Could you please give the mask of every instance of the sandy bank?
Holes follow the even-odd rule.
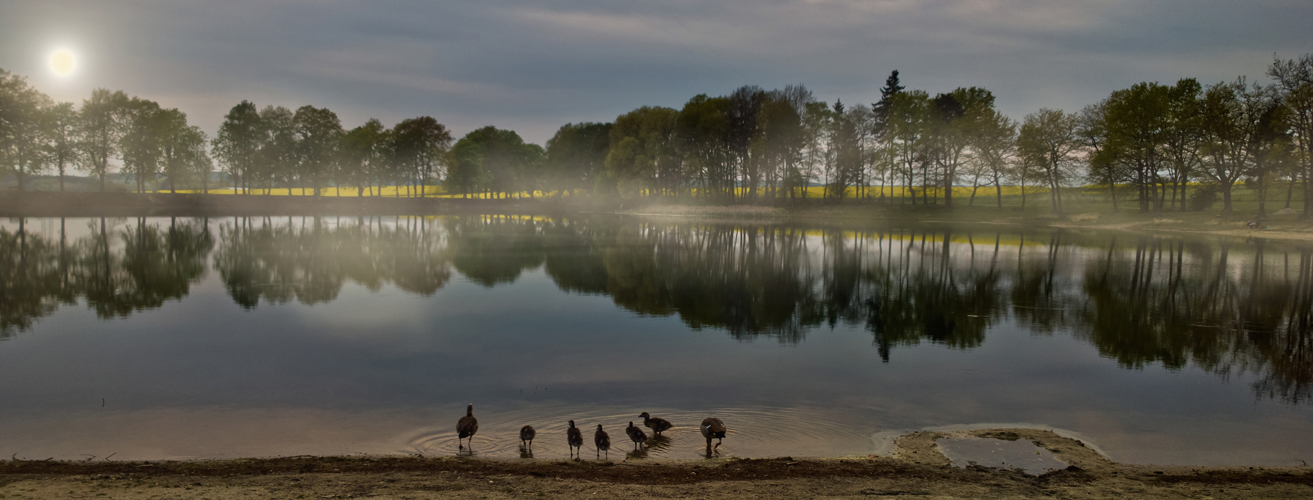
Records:
[[[903,497],[936,498],[1100,498],[1132,496],[1140,498],[1307,498],[1313,495],[1313,471],[1306,468],[1216,468],[1138,466],[1112,463],[1082,443],[1046,431],[1022,429],[970,430],[969,435],[1029,440],[1071,466],[1035,477],[1013,469],[951,466],[935,442],[946,434],[923,432],[898,438],[892,457],[861,457],[834,459],[713,459],[702,461],[658,462],[528,460],[404,457],[316,457],[170,462],[98,462],[10,461],[0,463],[0,494],[8,498],[294,498],[655,498],[659,497],[774,498],[836,497],[841,498]]]

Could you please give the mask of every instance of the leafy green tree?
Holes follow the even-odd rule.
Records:
[[[1171,207],[1175,207],[1179,195],[1182,211],[1185,207],[1186,193],[1189,181],[1196,177],[1201,163],[1200,152],[1204,135],[1200,121],[1202,117],[1202,86],[1193,77],[1180,80],[1168,90],[1167,124],[1163,134],[1163,154],[1166,160],[1168,177],[1172,185]]]
[[[43,168],[45,163],[44,130],[42,116],[43,111],[53,105],[49,97],[29,85],[24,78],[0,70],[0,168],[15,174],[18,190],[26,189],[27,177],[39,173]]]
[[[633,197],[647,190],[675,194],[683,189],[685,182],[684,172],[681,167],[675,136],[680,113],[670,108],[658,107],[643,107],[617,117],[610,129],[608,139],[610,146],[602,164],[605,168],[608,190],[613,194],[618,191],[623,197]]]
[[[359,196],[366,196],[365,186],[381,185],[380,179],[385,172],[385,165],[388,131],[379,120],[370,118],[366,123],[347,132],[342,136],[340,169],[341,173],[340,184],[357,185]]]
[[[79,135],[81,140],[79,144],[81,160],[79,166],[84,170],[99,178],[101,192],[105,191],[106,181],[111,159],[120,154],[120,139],[125,131],[125,118],[130,101],[127,95],[120,91],[113,92],[103,89],[95,89],[89,99],[84,100],[79,113],[78,122],[81,128]]]
[[[1171,124],[1171,88],[1155,83],[1139,83],[1128,89],[1113,92],[1105,106],[1105,125],[1108,138],[1104,154],[1109,160],[1123,163],[1132,175],[1131,179],[1139,193],[1139,208],[1141,212],[1162,209],[1162,199],[1157,188],[1163,182],[1161,175],[1167,157],[1163,154],[1167,131]]]
[[[977,134],[973,137],[972,148],[975,154],[975,161],[996,190],[996,201],[998,208],[1002,207],[1002,193],[1001,184],[1007,173],[1010,163],[1015,160],[1017,123],[996,110],[991,109],[984,111],[980,119],[980,127]],[[975,192],[974,187],[969,206],[974,202]]]
[[[59,179],[59,189],[62,193],[65,189],[65,179],[67,167],[77,164],[79,131],[78,114],[72,103],[64,102],[48,107],[43,114],[43,128],[46,162],[54,167]]]
[[[1267,74],[1275,80],[1280,90],[1282,102],[1288,107],[1292,139],[1294,172],[1303,178],[1304,203],[1303,218],[1313,217],[1313,191],[1310,181],[1313,176],[1313,53],[1304,55],[1297,59],[1285,60],[1275,59],[1268,69]],[[1290,188],[1293,189],[1296,177],[1292,175]],[[1287,200],[1291,197],[1288,191]]]
[[[248,101],[242,101],[231,109],[226,115],[213,142],[214,155],[227,172],[237,192],[249,195],[249,174],[256,170],[261,161],[261,152],[266,138],[266,130],[255,104]]]
[[[324,184],[336,169],[337,151],[343,131],[340,121],[335,113],[325,108],[318,108],[308,105],[298,108],[293,117],[294,130],[297,139],[299,166],[298,170],[302,178],[309,180],[316,196],[320,196]]]
[[[163,140],[168,124],[168,118],[158,104],[152,101],[134,98],[128,102],[125,115],[125,130],[120,139],[120,150],[122,154],[124,172],[133,178],[138,192],[145,192],[149,183],[153,182],[160,172],[163,153]]]
[[[761,133],[758,121],[762,106],[769,100],[768,94],[759,87],[749,85],[738,88],[728,96],[729,103],[726,111],[728,122],[728,131],[726,139],[730,154],[731,168],[737,167],[737,171],[729,174],[733,179],[730,186],[736,186],[741,183],[747,187],[746,196],[750,201],[755,199],[763,177],[763,162],[753,158],[754,148],[751,147]],[[737,196],[736,191],[731,189],[729,193],[732,198]]]
[[[270,188],[280,184],[289,189],[289,196],[300,178],[298,169],[301,151],[299,147],[293,111],[284,106],[265,106],[259,111],[257,137],[258,151],[250,174],[255,184],[264,186],[267,195]],[[300,194],[305,195],[303,182]]]
[[[167,109],[160,112],[163,123],[163,134],[161,138],[161,153],[162,169],[171,193],[175,193],[179,185],[194,179],[200,180],[203,192],[207,192],[211,163],[206,147],[208,141],[205,133],[198,127],[187,124],[186,114],[176,109]]]
[[[932,101],[931,118],[926,125],[930,137],[929,152],[938,171],[946,207],[953,207],[952,195],[959,171],[967,159],[968,150],[986,125],[985,119],[993,116],[994,98],[991,92],[982,88],[957,88],[951,93],[937,95]]]
[[[768,189],[767,193],[772,198],[776,197],[778,188],[788,173],[795,170],[803,146],[804,134],[801,117],[793,104],[773,93],[772,98],[762,106],[757,125],[759,129],[756,141],[761,153],[756,156],[762,163]]]
[[[1078,152],[1082,145],[1078,133],[1078,120],[1076,115],[1049,108],[1042,108],[1037,112],[1026,116],[1018,136],[1018,146],[1020,154],[1028,163],[1036,166],[1043,174],[1050,191],[1050,196],[1054,213],[1063,214],[1061,191],[1062,185],[1068,182]]]
[[[1083,109],[1079,117],[1079,126],[1077,132],[1089,154],[1087,157],[1089,165],[1088,178],[1095,183],[1104,183],[1108,185],[1113,211],[1118,212],[1116,185],[1129,181],[1131,176],[1125,165],[1116,155],[1120,152],[1107,146],[1109,141],[1107,118],[1108,99],[1099,103],[1090,105]]]
[[[915,184],[915,172],[918,165],[927,163],[924,152],[926,148],[925,143],[929,141],[926,133],[927,123],[930,118],[931,104],[928,94],[919,90],[898,92],[891,97],[888,109],[885,133],[893,149],[894,167],[902,179],[903,189],[912,189]],[[916,194],[913,189],[910,196],[911,204],[916,205]]]
[[[418,190],[417,195],[422,196],[429,181],[440,182],[442,178],[442,169],[446,166],[452,143],[452,136],[446,127],[428,115],[405,120],[394,126],[391,134],[393,159],[409,185],[417,186]]]
[[[488,126],[470,132],[453,146],[451,152],[452,161],[447,178],[448,187],[467,196],[477,190],[485,190],[496,195],[507,196],[525,187],[532,188],[525,180],[534,178],[541,167],[543,151],[539,146],[525,143],[519,135],[511,131]]]
[[[733,197],[734,179],[729,141],[731,126],[729,113],[730,99],[722,97],[711,98],[703,94],[690,99],[679,112],[675,128],[678,147],[682,151],[684,170],[704,196]]]
[[[1224,212],[1233,212],[1232,195],[1233,187],[1240,180],[1251,174],[1256,160],[1254,155],[1261,151],[1264,118],[1274,105],[1267,90],[1257,85],[1251,86],[1243,76],[1231,83],[1218,83],[1209,87],[1204,94],[1202,109],[1202,122],[1204,126],[1204,139],[1205,175],[1220,185],[1223,194]]]
[[[610,136],[613,125],[609,123],[588,123],[569,123],[559,128],[552,138],[548,140],[545,155],[545,184],[560,196],[569,191],[571,195],[582,186],[595,185],[605,174],[605,162],[610,149]]]

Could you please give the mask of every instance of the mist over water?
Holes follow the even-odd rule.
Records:
[[[0,456],[135,459],[367,453],[455,454],[455,422],[472,402],[481,425],[474,444],[477,456],[517,457],[519,426],[538,427],[534,458],[565,458],[564,427],[571,418],[585,431],[584,457],[594,457],[591,434],[600,422],[611,435],[613,460],[632,449],[623,428],[645,410],[677,424],[645,458],[697,458],[705,451],[696,427],[704,416],[719,416],[731,430],[720,451],[725,456],[861,456],[880,448],[873,436],[893,430],[988,423],[1020,423],[1074,431],[1122,461],[1191,464],[1294,465],[1313,456],[1313,317],[1313,247],[1272,242],[947,226],[846,229],[792,224],[662,223],[622,217],[558,218],[479,216],[434,218],[280,217],[192,219],[27,219],[0,222],[0,417]]]

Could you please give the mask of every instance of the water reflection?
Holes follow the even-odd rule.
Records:
[[[27,330],[60,307],[82,303],[102,318],[125,316],[185,297],[212,267],[232,300],[246,309],[292,302],[314,304],[334,301],[348,281],[377,292],[387,285],[412,294],[432,295],[450,282],[454,273],[487,288],[514,281],[526,271],[541,268],[562,291],[607,296],[618,306],[643,315],[676,316],[691,328],[723,331],[738,339],[770,338],[786,344],[800,342],[812,331],[841,324],[865,327],[884,362],[892,361],[896,348],[927,342],[958,349],[977,349],[995,325],[1011,320],[1036,334],[1071,333],[1130,370],[1157,363],[1176,371],[1190,364],[1219,375],[1255,373],[1254,394],[1294,404],[1309,401],[1313,390],[1313,249],[1302,245],[1052,232],[967,231],[959,229],[842,231],[812,230],[782,225],[654,224],[624,219],[558,219],[482,216],[442,218],[298,218],[44,220],[44,229],[34,231],[29,220],[15,220],[0,229],[0,339]]]

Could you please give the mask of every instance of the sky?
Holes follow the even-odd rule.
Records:
[[[564,122],[611,121],[618,115],[644,105],[679,107],[695,94],[724,95],[743,85],[777,88],[802,82],[822,101],[873,103],[890,71],[899,70],[905,86],[934,93],[972,85],[991,89],[1002,112],[1017,119],[1044,106],[1074,111],[1140,81],[1172,82],[1190,76],[1208,84],[1244,76],[1261,81],[1274,55],[1288,60],[1313,51],[1313,3],[1308,0],[922,0],[481,0],[477,1],[199,0],[6,0],[0,3],[0,68],[19,74],[57,100],[79,102],[97,87],[119,90],[186,111],[191,121],[213,135],[227,110],[242,100],[294,108],[307,104],[334,110],[348,129],[374,117],[389,125],[409,117],[431,115],[460,135],[487,124],[518,131],[528,141],[543,144]],[[79,62],[74,74],[60,78],[49,69],[49,58],[59,47],[74,52]]]

